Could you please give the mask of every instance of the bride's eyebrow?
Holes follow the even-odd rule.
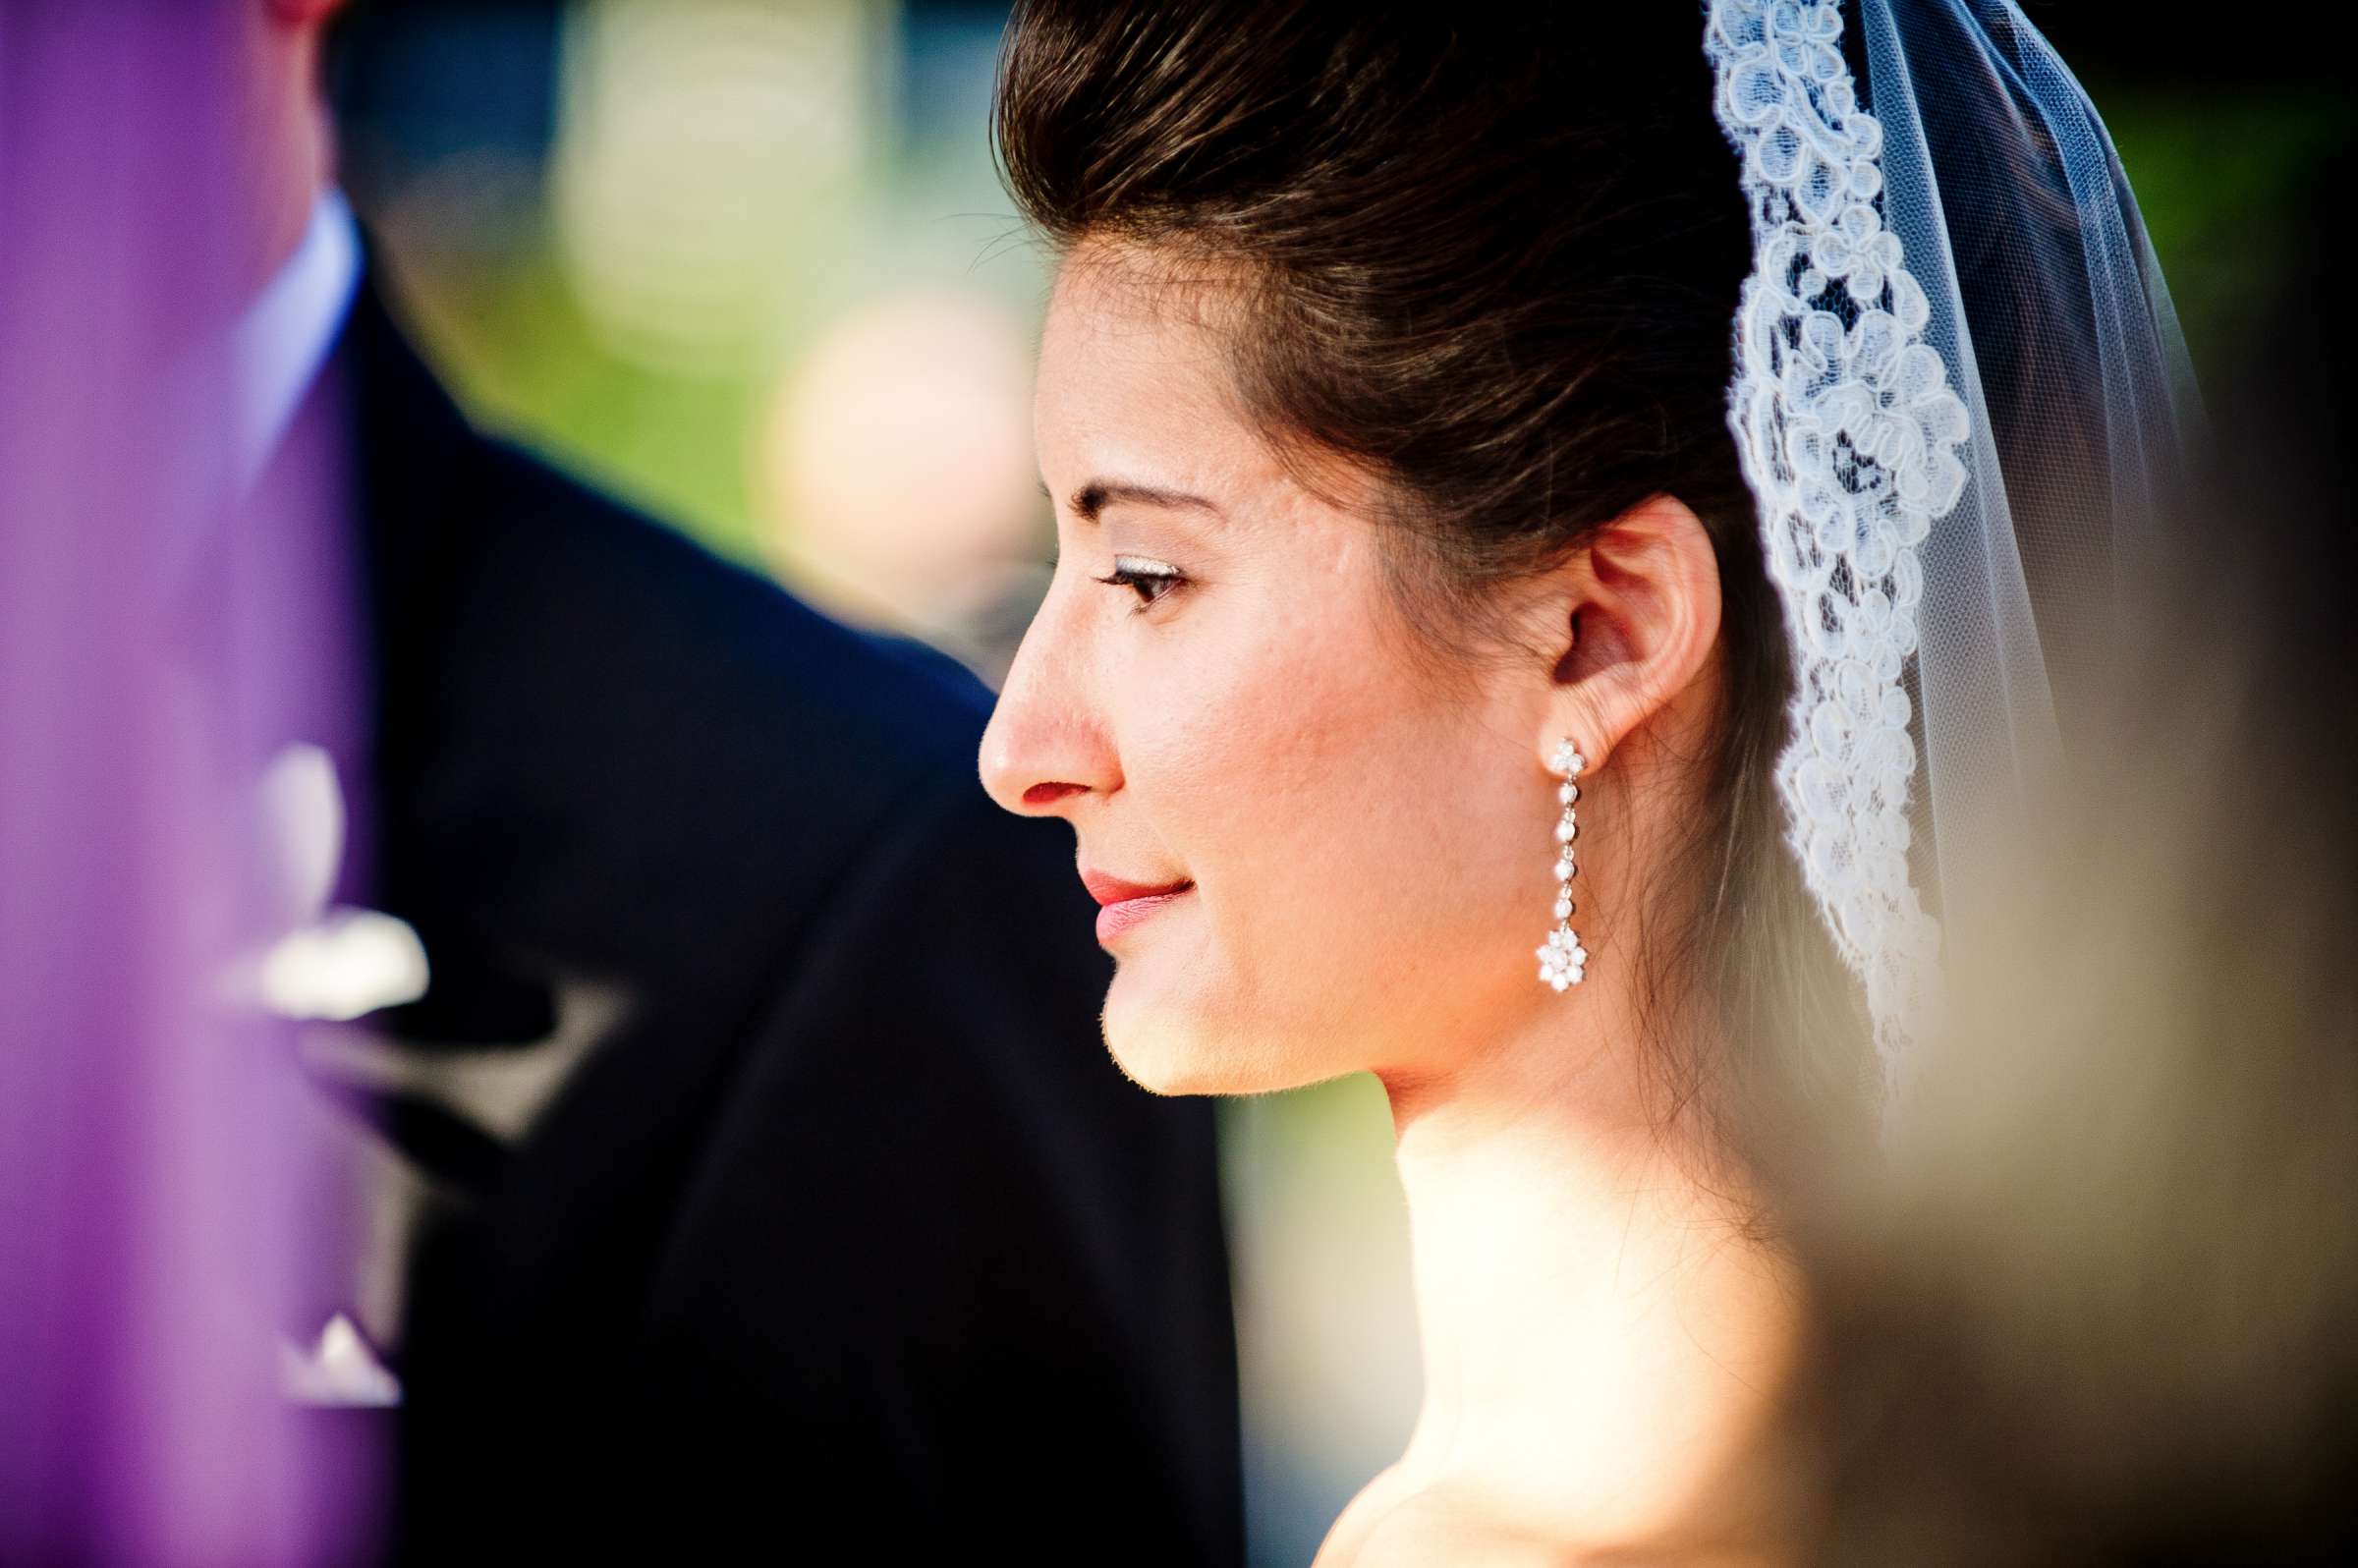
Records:
[[[1218,521],[1225,515],[1213,501],[1200,495],[1114,479],[1096,478],[1087,482],[1074,492],[1069,503],[1071,511],[1085,521],[1095,523],[1103,509],[1111,504],[1124,503],[1202,512]]]

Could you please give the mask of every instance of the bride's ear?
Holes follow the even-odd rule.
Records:
[[[1703,523],[1683,502],[1663,494],[1647,500],[1605,525],[1551,574],[1544,588],[1545,644],[1554,655],[1543,733],[1534,739],[1544,764],[1566,735],[1577,741],[1591,769],[1599,765],[1630,735],[1696,684],[1712,657],[1721,624],[1721,589],[1715,553]]]

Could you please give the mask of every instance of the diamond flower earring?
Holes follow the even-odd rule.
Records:
[[[1553,831],[1558,855],[1552,870],[1558,885],[1553,910],[1556,925],[1537,952],[1540,980],[1559,993],[1583,980],[1588,955],[1568,922],[1576,910],[1569,883],[1577,871],[1573,844],[1577,831],[1575,805],[1580,793],[1575,780],[1586,764],[1573,740],[1565,738],[1553,754],[1551,767],[1565,779],[1556,792],[1563,812]]]

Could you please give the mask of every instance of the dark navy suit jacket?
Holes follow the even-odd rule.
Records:
[[[332,362],[351,423],[373,674],[373,902],[416,927],[433,965],[428,994],[379,1022],[409,1061],[551,1061],[552,1083],[519,1134],[467,1115],[464,1095],[404,1091],[352,1097],[435,1193],[409,1273],[396,1515],[404,1556],[421,1561],[659,1554],[673,1560],[950,1561],[1004,1550],[1021,1562],[1234,1564],[1243,1556],[1235,1355],[1209,1106],[1154,1097],[1122,1079],[1096,1036],[1106,972],[1063,824],[1009,817],[981,792],[974,762],[988,695],[939,655],[848,630],[467,423],[365,287]]]

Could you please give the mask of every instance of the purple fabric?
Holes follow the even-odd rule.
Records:
[[[352,711],[344,673],[289,653],[343,602],[321,555],[265,550],[227,491],[223,388],[185,379],[249,281],[231,94],[255,7],[219,0],[12,0],[0,13],[0,1561],[282,1564],[344,1556],[367,1503],[365,1473],[328,1474],[278,1385],[278,1332],[302,1260],[293,1214],[307,1176],[289,1032],[222,998],[235,960],[274,934],[258,873],[254,773],[307,713]],[[295,494],[333,494],[324,446],[281,455]]]

